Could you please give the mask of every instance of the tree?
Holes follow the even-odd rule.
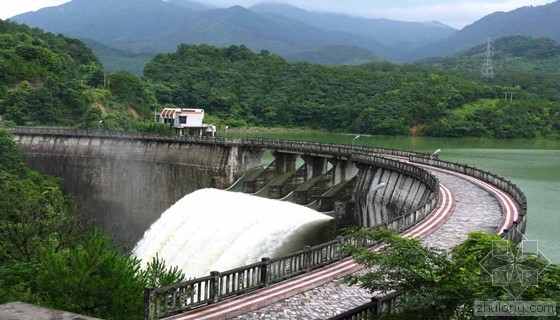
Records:
[[[511,296],[502,287],[492,286],[492,276],[482,267],[481,262],[493,249],[493,243],[509,243],[496,235],[479,232],[470,233],[466,241],[456,246],[449,252],[440,249],[423,246],[418,239],[400,237],[395,231],[384,228],[374,230],[364,229],[351,229],[348,235],[358,241],[362,239],[374,240],[384,244],[378,252],[349,245],[344,246],[343,252],[351,254],[355,261],[366,266],[366,272],[351,275],[346,278],[347,283],[361,287],[377,293],[402,292],[406,293],[397,302],[397,314],[383,316],[387,318],[420,319],[474,319],[474,302],[478,300],[512,300]],[[520,295],[520,299],[525,301],[546,300],[557,301],[560,295],[560,276],[558,265],[552,265],[539,276],[539,286],[531,286]],[[530,264],[543,270],[549,263],[537,256],[530,255],[527,260]],[[512,254],[521,254],[520,249],[511,244]]]
[[[0,207],[0,304],[12,301],[22,301],[108,319],[140,319],[143,314],[143,293],[145,287],[164,285],[184,281],[186,276],[176,267],[167,269],[164,261],[156,258],[143,270],[138,259],[128,254],[123,254],[113,240],[103,235],[99,229],[78,224],[77,216],[72,211],[71,201],[60,190],[60,181],[27,169],[10,133],[0,129]]]
[[[115,73],[110,76],[110,84],[109,88],[115,100],[124,104],[129,105],[135,106],[139,104],[144,103],[146,99],[144,89],[143,83],[140,78],[133,74],[125,71],[121,71],[116,73]]]
[[[111,240],[101,234],[100,230],[95,228],[87,234],[86,238],[73,248],[57,251],[47,248],[41,263],[41,268],[37,278],[37,290],[42,294],[49,305],[56,308],[93,316],[105,318],[113,318],[120,311],[120,319],[135,319],[142,314],[143,306],[142,300],[143,282],[135,276],[140,272],[140,262],[136,259],[120,254]]]
[[[4,181],[7,180],[1,176],[9,174],[18,176],[23,177],[27,172],[27,168],[25,163],[13,139],[13,135],[9,132],[5,130],[0,129],[0,181]]]

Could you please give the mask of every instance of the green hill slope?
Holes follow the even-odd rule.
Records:
[[[58,36],[25,26],[3,21],[0,21],[0,89],[0,114],[5,114],[5,119],[20,124],[28,123],[47,124],[72,124],[81,119],[88,106],[87,100],[82,95],[84,87],[95,86],[103,82],[103,70],[94,53],[79,40]]]
[[[333,67],[301,63],[289,63],[280,57],[264,52],[257,54],[242,46],[232,46],[227,48],[181,45],[176,52],[156,55],[146,66],[143,77],[162,86],[161,97],[172,103],[203,108],[210,114],[222,118],[228,126],[263,126],[308,127],[336,131],[394,135],[419,134],[456,137],[469,136],[511,138],[559,137],[560,129],[560,103],[547,99],[546,95],[499,83],[491,84],[451,74],[443,74],[431,68],[409,65],[398,65],[387,63],[371,63],[359,66]],[[504,91],[516,93],[514,102],[503,100]]]

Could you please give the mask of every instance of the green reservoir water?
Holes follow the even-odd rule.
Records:
[[[539,248],[545,256],[555,263],[560,263],[560,141],[471,139],[456,139],[409,137],[367,136],[362,135],[355,140],[355,135],[311,132],[293,133],[232,133],[228,135],[234,137],[248,136],[264,138],[274,138],[350,144],[390,148],[430,153],[437,149],[441,149],[439,155],[440,159],[474,166],[481,169],[492,172],[515,183],[526,194],[528,205],[528,224],[525,236],[531,240],[538,240]]]

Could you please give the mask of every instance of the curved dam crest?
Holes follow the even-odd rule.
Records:
[[[178,266],[189,277],[199,277],[208,275],[212,271],[224,271],[259,261],[264,257],[271,258],[302,249],[304,245],[318,243],[325,239],[315,237],[316,233],[324,236],[333,218],[308,208],[291,203],[263,198],[246,194],[213,189],[201,189],[185,196],[170,207],[161,216],[146,232],[133,251],[133,255],[141,259],[144,267],[156,256],[165,260],[167,266]]]

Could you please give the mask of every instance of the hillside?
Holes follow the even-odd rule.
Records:
[[[335,131],[394,135],[423,134],[433,136],[460,137],[465,136],[507,138],[560,137],[560,102],[547,100],[546,93],[530,92],[516,85],[507,86],[466,79],[458,75],[438,73],[429,68],[412,65],[398,65],[385,62],[375,62],[357,66],[332,67],[302,63],[289,63],[280,57],[266,52],[254,53],[244,46],[224,48],[206,46],[181,45],[176,52],[156,55],[146,66],[144,78],[161,86],[155,97],[168,97],[173,104],[202,107],[207,113],[222,119],[221,124],[232,127],[255,126],[306,127]],[[512,102],[503,100],[503,91],[515,91],[516,99]],[[554,89],[554,83],[549,83],[549,89]]]
[[[357,66],[341,66],[335,67],[304,62],[290,63],[279,56],[263,50],[256,54],[244,45],[222,48],[206,45],[180,45],[174,53],[159,53],[147,63],[142,79],[128,72],[105,73],[94,54],[80,41],[3,21],[0,42],[3,72],[0,84],[0,112],[10,124],[47,125],[67,125],[95,129],[159,131],[170,129],[156,126],[150,122],[154,109],[169,105],[179,105],[206,109],[210,122],[220,126],[240,127],[253,126],[282,127],[306,127],[333,131],[393,135],[421,134],[430,136],[515,138],[560,137],[560,78],[541,73],[509,73],[485,83],[465,76],[466,72],[447,71],[436,65],[399,65],[386,62],[371,62]],[[534,60],[539,57],[555,57],[558,44],[549,40],[517,38],[496,42],[505,54]],[[515,100],[503,100],[504,92],[514,92]]]
[[[157,0],[123,0],[119,1],[103,0],[74,0],[59,6],[44,8],[35,12],[31,12],[15,16],[11,20],[55,33],[60,33],[73,37],[83,39],[91,39],[109,46],[134,52],[157,52],[169,50],[173,50],[177,44],[162,46],[163,40],[171,33],[182,28],[194,15],[193,11],[187,9],[182,6]],[[176,39],[180,41],[187,39]]]
[[[476,45],[483,43],[488,39],[496,39],[502,37],[513,35],[523,35],[535,37],[546,37],[560,42],[560,25],[557,18],[560,17],[560,1],[556,1],[546,5],[524,7],[508,12],[497,12],[484,17],[483,18],[442,40],[418,50],[418,57],[424,57],[447,56],[452,55]]]
[[[332,46],[318,47],[307,49],[300,49],[293,52],[287,52],[282,55],[287,61],[294,62],[298,62],[313,61],[317,64],[323,64],[335,66],[338,65],[357,65],[373,61],[379,60],[379,57],[369,50],[354,46],[342,46],[330,45]]]
[[[21,125],[25,123],[44,124],[71,124],[80,120],[88,106],[87,100],[82,96],[83,86],[96,86],[103,82],[103,70],[93,51],[85,46],[81,41],[61,36],[57,36],[24,26],[0,20],[0,92],[0,114],[5,114],[5,119]]]
[[[83,42],[97,54],[105,70],[112,73],[118,71],[125,70],[137,75],[142,75],[145,64],[153,58],[154,54],[146,53],[133,53],[128,51],[115,49],[93,40],[88,39],[84,39]]]
[[[338,31],[363,36],[371,39],[386,46],[388,48],[381,51],[375,52],[387,60],[402,61],[410,60],[409,56],[413,53],[414,49],[436,41],[444,39],[457,31],[453,28],[435,21],[425,22],[413,22],[397,21],[385,19],[368,19],[333,13],[307,11],[290,5],[278,3],[264,2],[266,3],[260,3],[249,8],[252,12],[273,14],[296,20],[326,30]]]
[[[122,72],[107,74],[94,52],[79,40],[44,32],[39,29],[0,20],[0,88],[0,116],[4,121],[0,122],[0,126],[13,125],[50,125],[121,130],[166,131],[170,128],[160,128],[150,123],[144,123],[136,120],[151,119],[153,114],[153,106],[157,105],[151,89],[152,84],[143,83],[140,78],[130,73]]]
[[[491,57],[493,69],[495,75],[513,71],[530,73],[532,72],[553,74],[560,73],[560,42],[545,37],[535,38],[528,36],[509,36],[496,39],[491,43],[492,53]],[[416,61],[415,64],[423,66],[429,66],[443,71],[454,72],[473,78],[480,77],[481,68],[485,60],[486,44],[481,44],[465,50],[450,57],[440,58],[429,58]]]
[[[523,35],[560,40],[560,25],[556,22],[560,14],[560,0],[541,6],[524,7],[508,12],[495,12],[458,31],[450,27],[437,22],[408,22],[352,17],[340,14],[311,12],[287,5],[274,3],[264,3],[252,6],[248,9],[239,6],[223,9],[218,9],[187,0],[123,0],[116,2],[109,0],[73,0],[62,5],[16,16],[12,20],[57,33],[61,33],[82,39],[90,39],[119,50],[151,54],[174,51],[179,44],[207,44],[223,47],[242,44],[254,51],[266,50],[281,55],[292,61],[304,59],[311,63],[348,64],[375,59],[404,62],[430,57],[449,56],[483,43],[489,38],[493,39],[513,35]],[[358,55],[350,48],[358,48],[362,51]],[[372,55],[366,54],[362,49],[371,51]]]
[[[155,53],[175,50],[177,45],[184,43],[226,46],[243,44],[254,51],[267,50],[275,53],[294,55],[298,57],[310,57],[309,51],[326,51],[328,55],[337,55],[337,60],[321,58],[311,62],[330,63],[335,60],[342,64],[357,61],[356,54],[349,49],[341,51],[339,46],[358,47],[372,51],[379,49],[386,53],[387,49],[382,45],[367,37],[338,31],[329,31],[289,18],[255,13],[240,6],[223,9],[211,9],[186,0],[178,0],[166,2],[158,0],[124,0],[117,2],[109,0],[74,0],[60,6],[41,10],[16,16],[13,20],[42,28],[53,32],[66,34],[82,39],[89,39],[117,49],[138,53]],[[115,58],[105,57],[107,50],[97,51],[103,61],[109,61]],[[338,48],[332,53],[327,52],[333,44]],[[136,73],[137,67],[124,69]],[[366,55],[362,54],[358,57],[363,60]]]
[[[317,18],[311,12],[308,17],[315,17],[308,21],[297,17],[272,13],[266,10],[257,11],[258,7],[249,10],[239,6],[223,9],[217,9],[186,0],[163,1],[159,0],[122,0],[117,2],[110,0],[73,0],[62,5],[14,16],[12,20],[56,33],[60,33],[81,39],[90,39],[111,47],[136,53],[154,53],[174,51],[179,44],[208,44],[217,46],[244,45],[254,51],[267,50],[276,54],[309,59],[319,58],[308,62],[329,63],[353,63],[369,58],[361,52],[358,57],[350,51],[351,47],[369,50],[377,57],[392,60],[419,45],[438,40],[455,30],[437,23],[416,23],[362,19],[339,15]],[[311,51],[322,51],[336,59],[318,57]],[[334,22],[329,24],[325,23],[330,19]]]
[[[206,11],[200,13],[196,19],[196,25],[193,29],[204,35],[204,41],[198,42],[186,42],[198,44],[204,43],[221,47],[226,47],[232,44],[242,44],[256,52],[265,49],[280,54],[290,51],[296,51],[301,48],[324,46],[332,44],[340,44],[350,46],[358,46],[372,50],[381,45],[368,38],[343,32],[333,31],[327,32],[322,29],[310,26],[304,23],[286,18],[278,19],[257,14],[240,6]]]

